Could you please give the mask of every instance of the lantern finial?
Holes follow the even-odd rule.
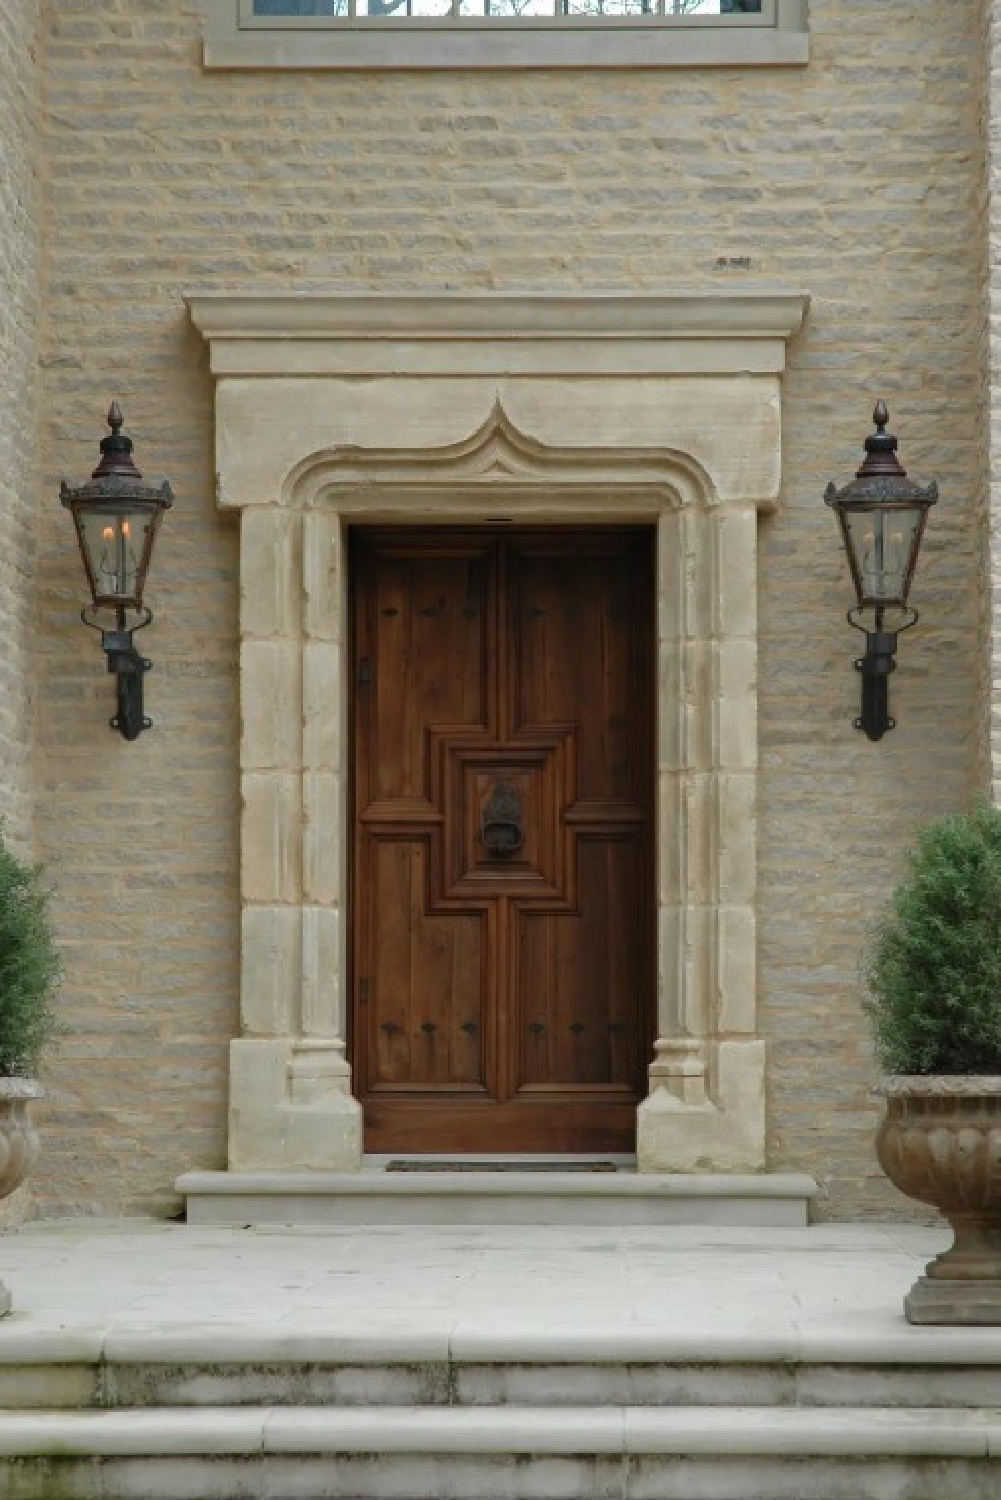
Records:
[[[900,479],[907,476],[896,455],[897,438],[885,430],[889,421],[889,412],[885,402],[879,398],[874,409],[873,418],[877,431],[864,439],[865,458],[861,466],[856,472],[856,479],[864,479],[880,476],[890,476]]]
[[[143,478],[132,458],[133,443],[131,439],[121,431],[124,419],[118,400],[112,400],[106,419],[112,434],[103,438],[100,443],[101,458],[97,468],[92,472],[92,478],[119,477],[129,481],[139,481]]]

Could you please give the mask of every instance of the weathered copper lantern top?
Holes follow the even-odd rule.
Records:
[[[832,481],[825,491],[825,502],[836,507],[856,504],[867,505],[878,502],[931,505],[939,498],[935,481],[925,488],[910,481],[897,456],[897,438],[886,430],[889,420],[889,413],[885,402],[881,399],[876,402],[873,417],[877,431],[864,439],[865,457],[853,480],[839,491]]]
[[[860,608],[908,610],[908,596],[928,512],[939,496],[936,482],[924,487],[911,482],[897,456],[897,438],[885,430],[890,417],[884,400],[877,401],[873,416],[876,432],[865,438],[865,457],[853,480],[840,489],[830,482],[823,498],[837,516]]]
[[[107,418],[111,433],[100,441],[101,457],[89,480],[80,486],[61,485],[60,500],[72,513],[95,610],[113,608],[120,612],[142,611],[143,590],[155,539],[162,516],[174,501],[167,481],[158,486],[146,484],[132,457],[132,440],[122,433],[123,417],[118,402],[112,402]]]
[[[112,433],[100,441],[101,458],[89,481],[76,487],[61,483],[60,498],[63,505],[72,506],[81,502],[119,501],[125,499],[153,502],[165,510],[173,504],[173,494],[166,480],[159,486],[144,484],[142,475],[132,459],[133,440],[121,431],[124,419],[119,403],[113,400],[106,419]]]

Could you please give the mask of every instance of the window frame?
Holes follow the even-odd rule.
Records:
[[[461,18],[283,17],[253,15],[253,0],[201,0],[205,21],[202,62],[207,69],[307,69],[311,70],[541,68],[802,66],[808,62],[807,0],[762,0],[762,12],[728,16],[600,17]]]

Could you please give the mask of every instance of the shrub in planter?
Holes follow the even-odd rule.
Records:
[[[60,975],[60,960],[52,936],[48,907],[48,891],[39,867],[18,859],[0,838],[0,1199],[13,1192],[27,1176],[38,1150],[38,1138],[29,1117],[30,1103],[43,1093],[32,1075],[55,1023],[53,1001]],[[10,1295],[0,1282],[0,1314],[10,1310]]]
[[[31,1076],[55,1027],[54,997],[62,967],[52,934],[48,907],[49,893],[40,868],[19,860],[0,838],[0,1077]]]
[[[877,1154],[885,1173],[904,1193],[941,1210],[955,1230],[955,1245],[933,1262],[905,1300],[906,1316],[915,1323],[1001,1323],[1001,810],[982,802],[972,813],[944,818],[923,829],[889,908],[876,927],[867,965],[868,1011],[878,1058],[888,1074],[878,1090],[887,1100],[887,1113],[877,1135]]]

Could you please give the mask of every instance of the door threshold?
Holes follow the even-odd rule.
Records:
[[[368,1157],[363,1170],[351,1172],[191,1172],[178,1179],[177,1189],[186,1196],[189,1224],[326,1224],[345,1229],[367,1226],[553,1225],[622,1227],[632,1225],[702,1224],[754,1227],[803,1227],[808,1221],[808,1206],[817,1184],[801,1174],[639,1174],[628,1156],[621,1171],[565,1170],[576,1162],[611,1158],[533,1158],[546,1163],[546,1170],[525,1170],[526,1163],[497,1171],[490,1170],[490,1159],[469,1160],[469,1170],[420,1170],[435,1158],[417,1158],[418,1170],[388,1173],[378,1158]]]
[[[526,1153],[456,1153],[452,1154],[430,1153],[366,1154],[363,1159],[363,1170],[389,1173],[506,1172],[636,1172],[636,1158],[633,1154],[613,1153],[554,1153],[550,1154]]]

